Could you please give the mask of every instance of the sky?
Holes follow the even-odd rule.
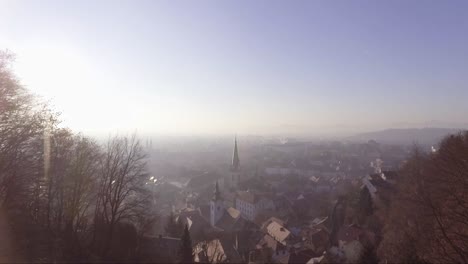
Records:
[[[40,1],[0,0],[0,49],[8,49],[16,54],[15,71],[23,84],[61,113],[62,124],[77,131],[91,134],[136,131],[140,133],[171,134],[340,134],[400,127],[444,126],[449,127],[467,126],[468,109],[468,1],[393,0],[389,1],[328,0],[292,1],[233,1],[179,0],[163,1]]]

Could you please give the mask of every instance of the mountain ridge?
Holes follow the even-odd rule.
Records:
[[[374,140],[381,143],[410,144],[436,144],[442,139],[446,136],[450,134],[455,134],[460,132],[465,129],[459,128],[428,127],[423,128],[390,128],[382,130],[360,133],[346,138],[347,140],[356,141],[363,141]]]

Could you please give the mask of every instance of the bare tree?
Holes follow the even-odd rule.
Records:
[[[399,192],[392,205],[384,229],[384,238],[378,250],[381,259],[396,262],[407,261],[423,261],[445,263],[468,263],[468,196],[466,192],[468,185],[468,133],[448,137],[441,142],[439,151],[429,155],[422,155],[417,151],[402,171],[403,178],[399,184]]]
[[[39,217],[45,212],[41,198],[44,189],[45,173],[44,137],[46,129],[55,127],[57,123],[57,115],[51,112],[44,103],[40,102],[23,87],[13,74],[10,66],[14,56],[7,52],[0,51],[0,207],[12,221],[10,223],[16,239],[22,242],[21,250],[24,250],[23,256],[27,259],[34,254],[38,244],[35,239],[41,236],[44,232],[39,232],[44,223],[44,218]]]
[[[38,171],[36,167],[43,149],[38,149],[30,142],[42,138],[44,129],[47,124],[54,125],[57,117],[47,110],[44,104],[39,103],[25,88],[21,86],[19,82],[11,72],[10,65],[14,58],[12,54],[0,51],[0,204],[3,205],[14,201],[15,196],[24,187],[32,182],[32,175],[28,169],[32,167],[34,171]],[[29,176],[29,180],[24,178]]]
[[[14,57],[11,53],[0,50],[0,212],[2,227],[7,228],[12,235],[4,239],[14,239],[22,258],[18,261],[85,261],[91,238],[98,233],[101,241],[100,252],[105,256],[110,248],[113,237],[127,237],[132,239],[142,235],[150,230],[157,219],[150,190],[145,188],[145,156],[136,136],[110,139],[106,146],[102,147],[92,140],[59,127],[58,115],[51,110],[23,87],[12,72],[11,67]],[[8,261],[16,261],[12,257]],[[94,224],[89,223],[94,219]]]
[[[144,185],[147,174],[145,172],[145,156],[139,141],[134,134],[131,138],[125,137],[120,138],[116,137],[110,139],[105,148],[103,157],[101,161],[100,180],[99,187],[98,200],[96,208],[96,228],[100,224],[106,231],[103,237],[101,253],[104,257],[108,254],[116,225],[124,220],[133,220],[142,209],[143,203],[141,202],[147,198],[140,195],[144,192]]]
[[[69,165],[63,187],[62,201],[64,212],[64,240],[68,242],[68,251],[64,254],[77,259],[82,258],[84,243],[88,234],[89,220],[92,216],[92,212],[91,208],[94,204],[97,191],[97,175],[99,167],[100,150],[97,144],[91,140],[81,136],[75,136],[71,159]]]

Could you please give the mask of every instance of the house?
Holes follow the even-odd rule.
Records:
[[[266,234],[267,230],[267,227],[270,223],[275,222],[282,226],[285,226],[285,221],[282,220],[276,217],[271,217],[265,221],[260,225],[261,227],[261,231],[265,232]]]
[[[268,254],[267,258],[272,260],[273,261],[278,262],[278,260],[283,258],[289,255],[289,250],[287,246],[282,244],[268,234],[265,234],[259,242],[257,243],[256,248],[258,250],[263,250],[268,249]],[[265,254],[265,251],[262,253]]]
[[[256,250],[262,250],[256,253],[260,254],[264,258],[266,257],[277,263],[288,263],[287,261],[290,253],[290,249],[293,245],[293,235],[290,230],[286,229],[282,220],[274,217],[271,217],[261,225],[261,231],[263,234],[261,238],[255,246]],[[267,251],[270,255],[265,255]],[[264,250],[269,249],[266,251]]]
[[[283,245],[287,245],[292,236],[290,231],[284,227],[284,226],[279,223],[275,221],[272,221],[266,225],[265,228],[266,233]]]

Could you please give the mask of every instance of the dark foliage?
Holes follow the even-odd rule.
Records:
[[[166,235],[172,237],[181,237],[183,233],[184,229],[184,226],[182,222],[179,218],[176,220],[174,215],[172,211],[169,216],[167,218],[167,223],[165,229]]]

